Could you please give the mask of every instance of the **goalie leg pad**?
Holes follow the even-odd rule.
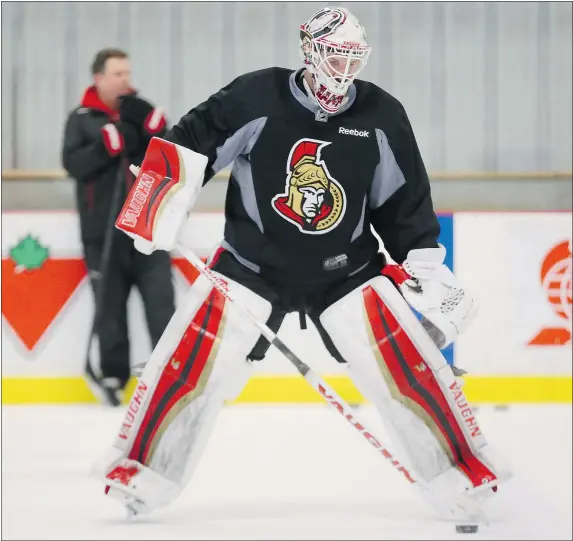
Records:
[[[344,358],[348,361],[350,374],[357,387],[368,400],[375,405],[390,431],[409,460],[411,467],[427,484],[453,469],[462,481],[463,489],[481,486],[485,483],[497,483],[497,477],[483,452],[486,442],[475,417],[449,365],[395,287],[387,278],[380,276],[374,278],[336,302],[321,314],[320,320]],[[461,490],[457,482],[450,489]]]
[[[171,320],[153,352],[139,380],[112,448],[104,458],[95,465],[94,473],[115,489],[111,495],[121,491],[150,508],[173,500],[189,481],[210,435],[218,414],[226,401],[234,400],[241,391],[251,375],[252,364],[245,359],[260,336],[260,330],[246,321],[241,310],[213,287],[207,278],[200,276],[191,287]],[[115,468],[121,465],[126,459],[162,477],[169,488],[163,496],[147,490],[153,483],[124,484],[110,477]],[[270,303],[241,285],[221,275],[237,299],[261,320],[267,320],[271,310]],[[155,492],[163,490],[158,483]]]

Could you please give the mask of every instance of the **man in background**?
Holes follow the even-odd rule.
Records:
[[[131,71],[128,56],[123,50],[107,48],[97,53],[92,65],[93,84],[84,93],[80,105],[69,114],[66,124],[62,155],[64,168],[76,182],[76,193],[84,255],[96,301],[95,336],[97,340],[100,362],[99,374],[88,359],[86,369],[90,382],[105,403],[116,406],[120,404],[122,392],[130,377],[130,351],[127,316],[127,302],[132,286],[137,286],[142,298],[152,346],[156,344],[175,310],[170,258],[168,252],[158,251],[150,256],[143,255],[134,248],[132,240],[112,226],[135,179],[128,169],[130,163],[140,164],[152,136],[162,137],[166,131],[166,120],[162,112],[140,97],[130,86]]]

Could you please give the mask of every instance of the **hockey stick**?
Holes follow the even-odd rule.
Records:
[[[96,335],[102,307],[106,282],[113,244],[113,236],[115,232],[115,221],[119,212],[120,195],[122,191],[121,188],[124,181],[125,167],[125,159],[123,153],[120,156],[120,165],[116,177],[108,216],[106,226],[105,234],[98,273],[94,280],[94,313],[91,327],[87,343],[85,363],[85,373],[96,385],[100,377],[94,371],[91,361],[91,351],[92,343]]]
[[[291,351],[266,324],[259,321],[230,291],[226,283],[215,274],[193,251],[183,244],[175,246],[191,263],[199,272],[212,282],[219,292],[236,305],[260,331],[263,336],[282,353],[313,388],[324,398],[328,405],[337,411],[385,458],[412,484],[416,485],[424,499],[445,513],[453,513],[452,505],[470,516],[455,528],[468,528],[473,534],[476,521],[487,523],[487,519],[481,510],[474,502],[467,500],[447,503],[436,496],[423,480],[415,478],[394,456],[372,432],[366,428],[366,424],[358,421],[349,405],[314,371]],[[479,491],[486,486],[475,489]]]

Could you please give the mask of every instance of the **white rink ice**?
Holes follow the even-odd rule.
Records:
[[[490,407],[479,408],[478,415],[486,436],[510,459],[516,476],[506,487],[501,488],[489,527],[481,527],[479,534],[456,534],[453,524],[435,520],[433,512],[411,487],[335,412],[320,406],[235,406],[224,409],[193,480],[176,503],[129,523],[120,504],[103,495],[103,485],[87,476],[91,463],[111,441],[124,412],[95,406],[65,407],[6,406],[2,408],[2,539],[327,539],[572,539],[571,515],[572,495],[572,417],[570,405],[555,406],[513,406],[503,412]],[[359,415],[385,434],[373,410],[369,407],[358,409]]]

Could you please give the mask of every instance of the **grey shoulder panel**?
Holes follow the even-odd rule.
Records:
[[[216,174],[234,161],[240,154],[247,154],[251,151],[257,140],[266,122],[268,117],[261,117],[253,120],[244,125],[225,141],[223,145],[217,148],[217,157],[212,167]]]
[[[264,230],[257,202],[250,161],[240,156],[234,162],[232,171],[232,175],[239,186],[240,190],[240,194],[243,206],[249,217],[258,227],[262,234]]]
[[[380,156],[380,161],[374,172],[374,176],[370,190],[369,197],[369,208],[374,209],[378,208],[383,204],[406,182],[403,174],[396,160],[385,133],[379,129],[375,129]]]

